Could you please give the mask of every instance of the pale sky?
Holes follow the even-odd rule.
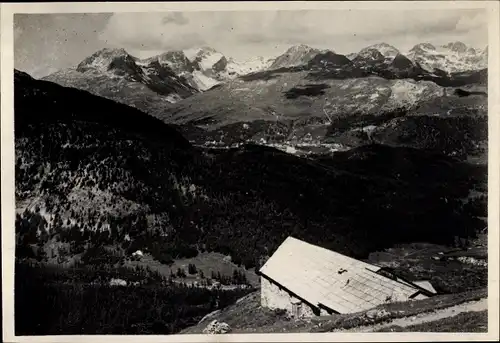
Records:
[[[475,48],[484,48],[487,44],[487,15],[485,10],[448,9],[444,10],[414,10],[410,11],[366,10],[279,11],[201,12],[174,12],[83,14],[16,14],[14,18],[15,50],[15,67],[37,77],[42,77],[60,69],[74,66],[96,51],[105,47],[122,47],[132,55],[143,58],[171,50],[179,50],[209,46],[236,60],[244,60],[255,56],[272,57],[279,55],[292,45],[302,44],[346,54],[358,51],[368,45],[383,42],[390,44],[404,52],[416,44],[426,42],[439,45],[454,41],[460,41]]]

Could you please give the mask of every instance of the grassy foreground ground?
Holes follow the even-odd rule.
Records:
[[[343,315],[335,315],[315,318],[296,320],[288,318],[282,311],[274,311],[260,307],[260,292],[256,291],[241,299],[236,303],[220,311],[206,317],[199,323],[180,332],[190,334],[201,333],[208,323],[215,319],[230,325],[233,333],[267,333],[290,332],[326,332],[350,330],[361,327],[368,327],[383,323],[389,323],[395,319],[416,316],[420,314],[429,313],[466,303],[471,303],[487,298],[487,288],[455,294],[442,295],[423,300],[383,305],[376,308],[377,312],[383,314],[371,319],[365,312]],[[443,319],[443,330],[454,330],[453,320],[459,320],[467,324],[462,327],[468,331],[476,331],[487,324],[483,317],[487,318],[486,314],[464,312],[460,317],[453,317],[448,320]],[[403,329],[430,331],[441,324],[426,323],[414,328],[408,326]]]
[[[378,330],[375,332],[487,332],[488,322],[488,315],[487,310],[477,312],[469,312],[461,313],[455,316],[425,323],[418,324],[405,327],[397,326],[389,326]]]

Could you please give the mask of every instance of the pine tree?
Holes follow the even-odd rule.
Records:
[[[185,271],[183,269],[179,268],[178,268],[177,272],[177,276],[180,277],[186,277]]]
[[[195,265],[193,264],[189,264],[188,267],[188,273],[192,275],[197,273],[197,269]]]

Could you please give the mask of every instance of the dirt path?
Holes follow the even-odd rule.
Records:
[[[395,319],[388,322],[372,325],[363,326],[345,330],[339,330],[339,332],[373,332],[385,327],[394,326],[406,327],[408,326],[430,322],[436,321],[445,318],[453,317],[464,312],[477,312],[487,310],[488,306],[488,301],[486,297],[477,301],[467,302],[447,308],[431,312],[424,313],[413,316]]]

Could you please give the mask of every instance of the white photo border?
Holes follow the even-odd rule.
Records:
[[[282,342],[295,341],[302,342],[365,341],[369,342],[420,341],[480,341],[498,340],[499,336],[499,195],[500,185],[499,180],[500,160],[499,137],[500,122],[499,117],[500,105],[499,2],[495,1],[318,1],[283,2],[165,2],[135,3],[131,2],[79,3],[4,3],[0,5],[1,21],[1,73],[1,175],[2,281],[3,341],[8,342],[101,342],[105,343],[160,342]],[[14,60],[13,51],[13,14],[18,13],[90,13],[135,12],[198,11],[316,10],[352,10],[423,9],[427,10],[448,8],[459,9],[485,9],[488,13],[489,26],[488,49],[489,56],[488,75],[488,125],[489,131],[488,154],[488,333],[319,333],[277,334],[251,334],[195,335],[185,334],[163,335],[77,335],[45,336],[15,336],[14,325],[14,277],[15,243],[14,138],[13,80]]]

